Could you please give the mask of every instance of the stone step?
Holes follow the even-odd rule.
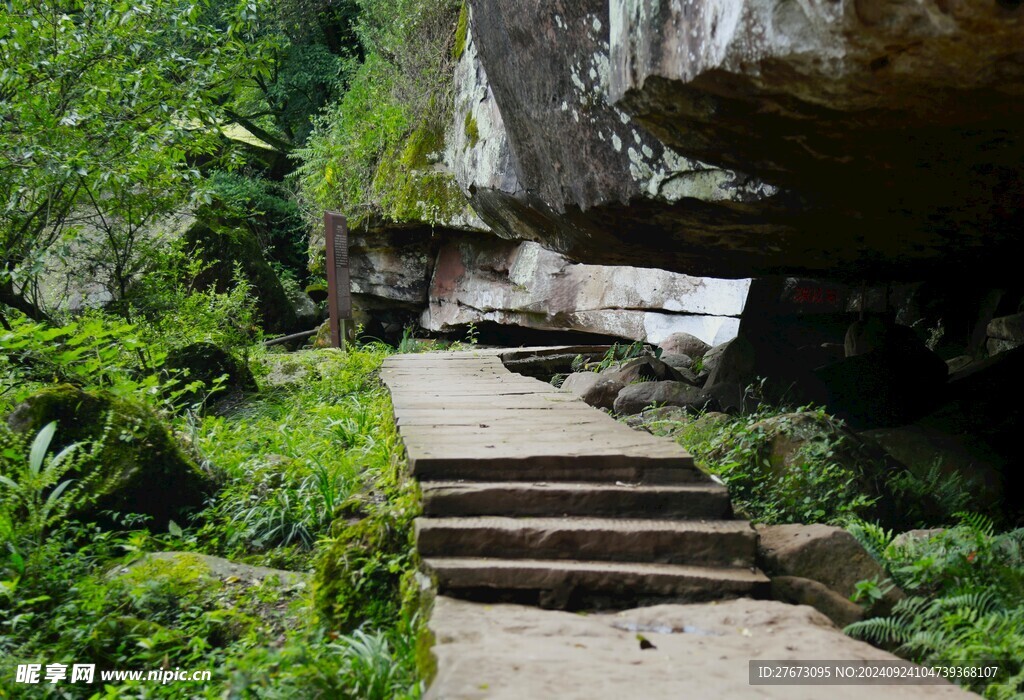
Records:
[[[646,519],[507,517],[484,516],[461,518],[419,518],[416,522],[416,541],[421,557],[466,557],[603,561],[621,561],[720,567],[749,567],[754,566],[757,536],[750,524],[744,521],[673,521]]]
[[[744,568],[714,568],[659,564],[563,560],[469,558],[428,558],[423,561],[424,568],[436,578],[440,594],[482,600],[513,600],[536,603],[548,607],[576,609],[583,607],[618,607],[654,602],[696,602],[742,597],[766,597],[769,579],[760,571]]]
[[[525,457],[503,453],[496,447],[478,456],[455,457],[450,455],[410,458],[410,465],[413,475],[420,481],[454,481],[581,482],[667,484],[708,483],[708,477],[693,466],[692,459],[680,458],[675,459],[630,457],[616,454],[602,455],[572,455],[558,454],[559,446],[552,446],[549,454],[541,454]]]
[[[671,519],[728,519],[732,514],[727,488],[714,483],[666,485],[641,485],[624,483],[536,482],[487,482],[423,481],[422,487],[424,515],[434,517],[493,515],[518,516],[588,516]]]

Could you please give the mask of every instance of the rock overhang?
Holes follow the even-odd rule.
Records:
[[[586,0],[552,3],[473,1],[471,60],[478,61],[491,111],[497,106],[499,132],[490,137],[505,140],[516,187],[494,186],[478,178],[459,177],[482,218],[500,235],[536,240],[585,262],[643,265],[720,276],[796,273],[851,278],[924,278],[958,270],[992,272],[1009,263],[1022,217],[1021,114],[1024,109],[1024,12],[1014,3],[789,2],[777,0],[713,1]]]

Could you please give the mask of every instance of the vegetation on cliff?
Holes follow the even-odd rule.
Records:
[[[459,25],[460,2],[451,1],[404,0],[398,4],[376,0],[359,0],[360,14],[355,28],[366,56],[354,71],[347,92],[317,119],[315,129],[305,148],[300,151],[299,186],[313,224],[325,208],[343,212],[355,228],[378,217],[395,221],[440,222],[451,219],[466,207],[466,201],[450,174],[435,167],[444,148],[444,134],[452,119],[452,73],[457,27],[466,24]]]

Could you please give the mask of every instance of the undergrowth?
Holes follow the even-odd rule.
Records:
[[[263,392],[223,414],[163,414],[223,487],[194,518],[171,523],[167,532],[153,530],[139,515],[112,514],[116,528],[52,516],[72,512],[64,500],[79,492],[69,486],[59,489],[65,465],[90,459],[89,444],[59,455],[46,451],[50,430],[32,440],[8,439],[0,459],[0,475],[38,474],[37,483],[23,476],[21,491],[0,483],[0,656],[9,661],[0,672],[0,697],[21,697],[27,692],[56,697],[203,697],[391,699],[418,697],[421,691],[414,664],[419,630],[418,589],[412,584],[411,522],[416,513],[416,494],[405,478],[388,396],[375,374],[390,349],[378,343],[346,352],[328,350],[272,355],[250,347],[251,364],[261,378]],[[97,670],[177,668],[212,671],[212,681],[183,686],[136,683],[33,685],[13,684],[17,663],[96,663]],[[210,574],[199,555],[217,555],[238,562],[289,570],[252,585],[234,576]],[[169,560],[153,560],[150,552],[180,552]],[[38,513],[29,519],[23,512],[27,506]]]
[[[764,408],[744,416],[727,416],[719,414],[691,422],[673,431],[677,440],[693,454],[699,465],[728,484],[734,505],[752,520],[768,524],[793,522],[842,524],[871,513],[879,497],[864,488],[866,466],[838,459],[844,440],[839,424],[821,408],[807,406],[798,409]],[[781,460],[772,450],[773,434],[787,435],[797,432],[801,427],[786,416],[796,415],[814,425],[815,438],[802,441]],[[771,429],[766,421],[773,421]]]
[[[993,522],[984,516],[964,513],[956,527],[897,540],[892,532],[875,525],[861,523],[852,525],[850,531],[881,564],[908,596],[896,604],[891,615],[854,623],[846,628],[846,633],[890,649],[904,657],[928,666],[999,667],[994,680],[968,676],[955,681],[991,700],[1005,700],[1024,697],[1024,528],[997,534]]]

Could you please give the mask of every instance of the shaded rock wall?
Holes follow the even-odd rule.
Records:
[[[540,242],[546,247],[590,263],[639,265],[702,274],[734,256],[722,245],[713,253],[717,262],[698,262],[692,254],[680,255],[685,236],[674,210],[678,204],[692,213],[685,223],[690,239],[729,239],[739,248],[762,249],[762,242],[742,236],[777,227],[774,223],[753,220],[756,213],[784,205],[775,201],[776,188],[741,173],[695,161],[667,147],[625,111],[608,104],[609,64],[607,5],[599,2],[544,3],[540,14],[533,5],[493,1],[472,3],[471,36],[456,72],[455,116],[445,159],[479,215],[499,237]]]

